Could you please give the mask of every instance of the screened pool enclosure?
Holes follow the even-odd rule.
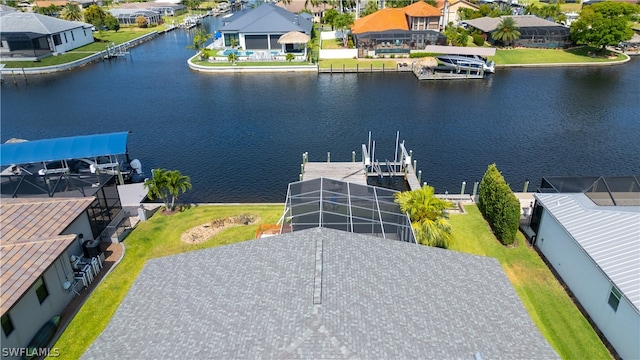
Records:
[[[406,214],[402,213],[399,207],[394,201],[394,195],[397,191],[366,185],[361,185],[325,178],[318,178],[310,180],[297,182],[289,184],[285,207],[285,212],[282,219],[281,232],[286,230],[297,231],[311,228],[322,227],[346,231],[355,233],[368,234],[388,239],[416,243],[410,220]]]

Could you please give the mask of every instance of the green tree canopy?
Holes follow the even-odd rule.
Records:
[[[89,23],[99,28],[104,25],[105,17],[106,19],[106,14],[104,10],[99,6],[94,4],[95,5],[91,5],[85,10],[84,15],[85,22]]]
[[[175,202],[178,198],[179,194],[183,193],[192,188],[189,177],[181,174],[178,170],[154,169],[152,172],[152,178],[145,181],[144,186],[148,191],[148,197],[151,199],[162,199],[167,210],[172,211],[175,206]]]
[[[447,218],[446,208],[450,207],[451,203],[435,196],[434,188],[426,185],[420,189],[398,193],[395,196],[395,202],[399,205],[401,210],[409,215],[416,238],[419,243],[425,245],[443,248],[447,248],[453,240],[452,230]]]
[[[118,20],[111,13],[107,13],[106,17],[105,18],[105,26],[106,26],[108,30],[112,30],[116,32],[120,29],[120,25]]]
[[[335,18],[339,15],[339,13],[335,8],[331,8],[333,9],[330,9],[325,12],[325,16],[323,18],[324,23],[329,24],[332,26],[332,30],[334,26],[334,22]]]
[[[71,3],[67,3],[63,8],[61,12],[61,17],[66,20],[73,21],[81,21],[83,17],[82,12],[80,8],[77,4]]]
[[[633,35],[633,31],[630,26],[629,22],[634,14],[638,14],[639,10],[639,6],[626,3],[603,2],[584,7],[577,20],[572,23],[570,27],[571,36],[573,41],[579,44],[585,44],[600,48],[602,52],[609,46],[613,46],[623,41],[630,39]]]
[[[501,42],[506,45],[508,45],[519,38],[521,34],[516,25],[515,20],[511,17],[504,17],[500,22],[495,30],[492,34],[493,39]]]
[[[365,5],[363,10],[361,12],[361,16],[366,16],[376,12],[379,10],[378,6],[378,2],[374,0],[370,0],[372,1],[367,1]]]
[[[186,48],[196,50],[197,52],[201,51],[204,47],[207,41],[213,37],[213,35],[209,33],[204,29],[197,29],[194,34],[193,42],[192,45],[187,46]]]

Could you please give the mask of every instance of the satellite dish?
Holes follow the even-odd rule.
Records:
[[[69,290],[71,286],[71,285],[70,281],[66,280],[63,284],[64,291],[65,290]]]

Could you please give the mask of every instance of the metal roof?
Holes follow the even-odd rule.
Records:
[[[475,359],[553,359],[559,357],[536,327],[497,260],[490,258],[323,228],[308,230],[148,260],[105,329],[81,357],[85,359],[118,358],[306,359]]]
[[[564,27],[557,23],[544,19],[538,17],[534,15],[515,15],[511,16],[502,16],[494,18],[490,17],[485,17],[462,21],[465,23],[484,32],[492,32],[496,30],[498,25],[504,18],[509,17],[514,19],[517,27],[521,28],[532,27]]]
[[[535,197],[569,234],[623,294],[640,311],[640,206],[598,206],[583,193],[563,194],[549,194],[535,193]]]
[[[0,145],[0,166],[7,166],[16,164],[24,164],[93,157],[125,154],[127,151],[127,147],[128,132],[112,133],[48,139],[5,144]]]
[[[313,26],[312,22],[301,16],[290,12],[271,3],[263,3],[261,6],[246,12],[235,14],[229,23],[222,26],[219,30],[224,33],[236,32],[240,33],[261,34],[281,34],[293,31],[298,31],[310,35]]]

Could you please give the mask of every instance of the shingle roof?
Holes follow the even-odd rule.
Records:
[[[506,17],[510,17],[514,19],[517,27],[521,28],[528,27],[557,27],[561,26],[560,24],[540,18],[534,15],[517,15],[513,16],[503,16],[495,18],[487,17],[477,18],[479,19],[465,20],[464,22],[473,27],[485,32],[491,32],[495,31],[499,23]]]
[[[23,199],[3,199],[0,205],[0,227],[2,235],[0,239],[0,283],[2,284],[1,303],[0,307],[2,314],[9,310],[43,273],[68,247],[74,240],[77,235],[59,235],[94,201],[93,197],[81,198]]]
[[[640,206],[597,206],[584,193],[565,194],[548,194],[536,193],[535,197],[583,249],[639,311],[640,305]]]
[[[33,33],[46,35],[47,34],[56,34],[61,32],[84,27],[89,28],[93,25],[81,22],[61,20],[53,17],[34,13],[12,12],[3,15],[0,24],[0,32],[5,33]]]
[[[323,228],[307,230],[172,256],[148,261],[106,328],[81,358],[87,359],[98,358],[313,358],[428,359],[473,358],[476,353],[487,359],[550,359],[559,357],[536,328],[498,262],[494,259]]]
[[[290,12],[271,3],[264,3],[260,6],[247,12],[235,15],[230,22],[218,29],[222,32],[256,33],[260,34],[271,33],[281,34],[293,31],[302,32],[306,34],[311,34],[311,30],[313,26],[312,22],[299,15]]]

